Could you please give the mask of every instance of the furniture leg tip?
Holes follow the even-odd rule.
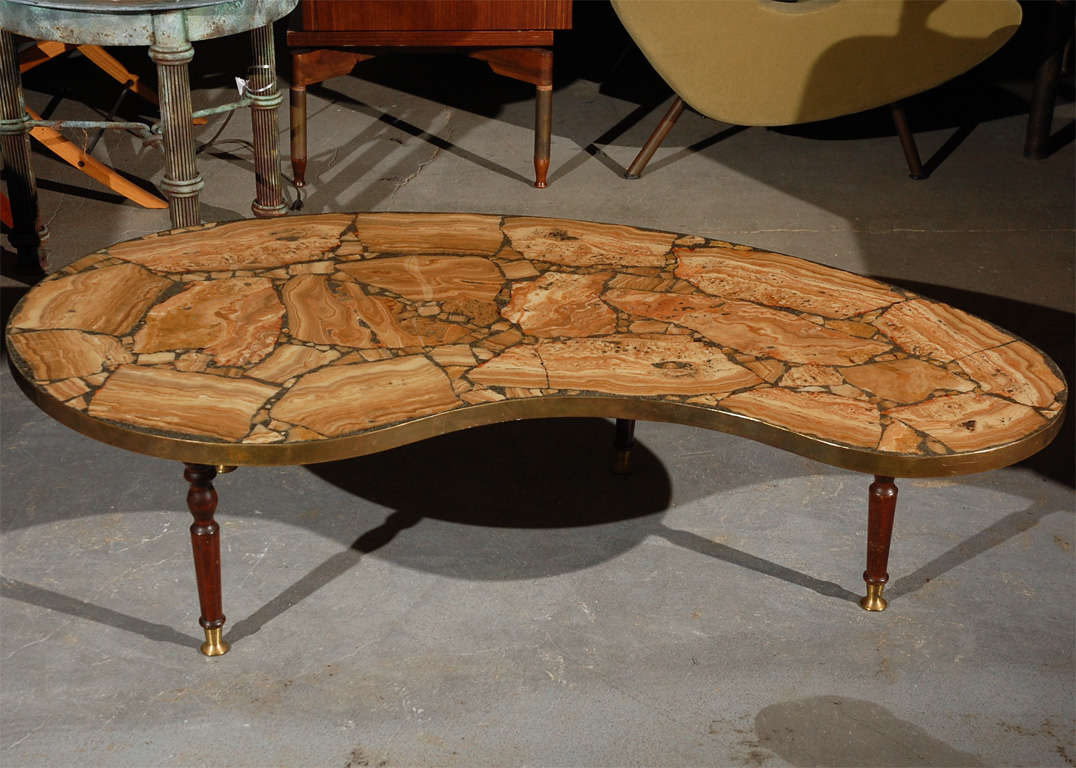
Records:
[[[884,611],[887,607],[888,603],[882,596],[882,592],[884,588],[884,584],[867,584],[867,595],[859,601],[860,606],[865,610],[871,612],[879,612]]]
[[[634,173],[628,171],[624,173],[624,178],[630,180],[636,180],[640,178],[640,174]]]
[[[537,188],[542,189],[547,187],[547,182],[545,181],[539,181],[535,180],[534,187]]]
[[[222,628],[205,629],[206,640],[200,647],[201,653],[208,657],[220,656],[226,654],[230,649],[230,644],[222,639]]]
[[[613,470],[614,474],[623,475],[630,474],[631,470],[631,454],[630,450],[619,450],[616,454],[613,464]]]
[[[288,211],[287,205],[282,202],[278,205],[268,206],[262,205],[256,201],[251,204],[252,213],[257,218],[273,218],[287,215]]]

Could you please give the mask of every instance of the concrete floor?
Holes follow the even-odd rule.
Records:
[[[861,612],[867,478],[727,435],[662,424],[640,424],[636,474],[625,478],[607,472],[612,425],[602,420],[525,422],[473,430],[359,460],[306,467],[245,469],[218,479],[229,655],[203,659],[180,465],[96,444],[49,419],[29,402],[2,369],[2,507],[0,531],[0,764],[7,766],[857,766],[1074,765],[1073,439],[1071,425],[1046,452],[1016,467],[963,478],[901,481],[886,613]],[[794,131],[733,130],[691,112],[684,115],[640,181],[620,177],[658,117],[650,95],[613,71],[602,88],[583,69],[562,68],[555,100],[550,188],[531,188],[530,89],[496,77],[474,62],[426,60],[367,64],[362,77],[337,78],[310,92],[310,185],[304,210],[449,210],[536,214],[628,223],[746,242],[897,282],[995,321],[1052,353],[1073,380],[1074,151],[1071,143],[1041,162],[1022,158],[1025,81],[995,83],[978,96],[987,116],[957,145],[955,123],[929,109],[960,106],[971,91],[956,89],[913,112],[923,156],[946,155],[929,181],[911,182],[884,114]],[[121,201],[46,154],[34,154],[54,267],[123,238],[168,228],[168,215]],[[234,141],[202,154],[205,219],[248,217],[253,186],[250,148]],[[57,115],[81,117],[100,90],[93,75],[56,61],[27,79],[29,102],[41,109],[66,86]],[[160,152],[113,133],[99,144],[96,156],[154,184],[161,180]],[[211,55],[200,48],[195,97],[199,105],[223,102],[233,72]],[[1074,119],[1071,99],[1063,98],[1054,120],[1060,132]],[[6,268],[3,287],[6,309],[23,289]],[[241,114],[225,128],[224,139],[250,138]],[[281,110],[285,162],[287,111]]]

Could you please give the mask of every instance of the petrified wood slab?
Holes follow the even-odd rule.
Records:
[[[945,475],[989,469],[1020,460],[1044,446],[1061,427],[1066,386],[1054,364],[1033,346],[965,312],[864,277],[790,257],[700,237],[569,220],[465,214],[321,214],[211,225],[131,240],[82,259],[31,290],[14,311],[7,333],[11,356],[37,402],[63,422],[94,437],[146,453],[203,464],[301,464],[365,454],[449,431],[508,419],[582,415],[676,421],[740,434],[837,465],[885,476]]]

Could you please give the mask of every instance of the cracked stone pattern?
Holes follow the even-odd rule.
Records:
[[[1030,345],[960,310],[841,270],[725,242],[614,225],[551,219],[464,214],[323,214],[209,225],[128,241],[88,256],[42,282],[17,306],[8,329],[8,346],[18,370],[36,387],[96,420],[196,440],[282,445],[351,436],[454,410],[552,396],[628,396],[741,415],[808,437],[882,454],[926,456],[984,450],[1019,440],[1047,427],[1062,414],[1066,385],[1051,361]]]

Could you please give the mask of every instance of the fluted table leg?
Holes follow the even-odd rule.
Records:
[[[154,41],[149,50],[150,58],[157,64],[164,140],[166,151],[166,172],[161,184],[169,203],[172,226],[176,228],[200,224],[199,207],[199,193],[205,184],[197,171],[192,125],[192,110],[188,66],[195,53],[188,39],[182,12],[154,14]]]
[[[47,236],[47,230],[40,226],[36,180],[30,162],[30,119],[26,112],[13,35],[0,29],[0,147],[3,153],[7,187],[12,209],[13,227],[10,237],[11,244],[17,250],[19,270],[26,273],[43,273],[47,265],[42,243]]]
[[[287,210],[283,197],[278,146],[278,123],[277,110],[282,102],[276,79],[272,24],[251,30],[254,65],[248,88],[252,102],[251,106],[256,184],[256,197],[252,205],[253,215],[262,218],[286,215]]]

